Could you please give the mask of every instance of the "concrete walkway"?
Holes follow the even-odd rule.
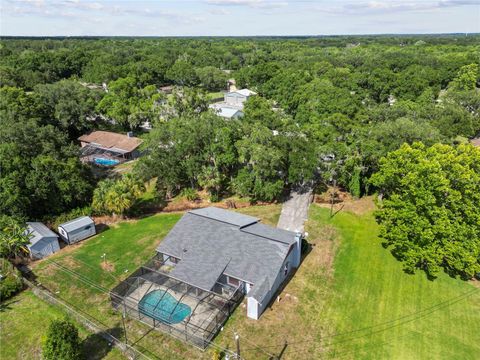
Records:
[[[309,188],[292,191],[288,200],[283,203],[282,210],[277,227],[283,229],[296,232],[304,232],[304,222],[308,216],[308,209],[313,198],[312,189]]]

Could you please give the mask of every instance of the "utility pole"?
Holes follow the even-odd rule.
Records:
[[[234,357],[238,360],[242,359],[240,357],[240,345],[239,336],[236,332],[234,337],[236,344],[236,357]]]

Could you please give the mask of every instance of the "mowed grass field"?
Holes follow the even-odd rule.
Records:
[[[480,334],[480,289],[471,284],[442,275],[436,281],[429,281],[423,274],[409,275],[402,271],[401,266],[388,251],[382,248],[377,225],[371,213],[359,215],[343,211],[331,219],[327,209],[312,204],[306,226],[310,248],[299,269],[280,294],[280,301],[274,301],[258,321],[247,319],[244,303],[239,306],[215,341],[218,346],[234,350],[234,331],[240,335],[242,359],[265,359],[282,354],[282,359],[478,359]],[[45,261],[36,264],[34,271],[42,283],[78,309],[94,317],[117,336],[122,337],[121,316],[111,309],[109,298],[102,289],[111,289],[121,280],[154,255],[155,248],[180,217],[181,213],[155,215],[134,221],[123,222],[80,244],[68,247]],[[211,359],[211,349],[202,352],[157,331],[153,331],[134,320],[127,320],[128,341],[153,359]],[[46,327],[41,321],[30,322],[27,312],[18,310],[14,307],[8,320],[2,314],[2,323],[7,323],[15,316],[16,322],[31,327],[27,330],[18,329],[17,335],[7,337],[12,356],[23,345],[22,331],[29,331],[36,340]],[[276,225],[281,209],[280,205],[244,208],[238,211],[262,218],[264,223]],[[119,358],[119,353],[108,352],[105,359]],[[73,270],[74,274],[59,267],[55,263]],[[38,340],[30,351],[38,349]],[[2,335],[1,344],[3,348],[6,341]],[[106,262],[101,257],[105,252]]]
[[[142,264],[155,255],[155,248],[181,217],[183,213],[165,213],[111,225],[108,229],[94,237],[78,244],[66,247],[60,252],[35,264],[33,270],[38,280],[58,297],[89,317],[95,318],[104,328],[123,340],[123,329],[120,315],[111,308],[108,292]],[[152,359],[211,359],[210,352],[202,352],[196,349],[157,331],[150,331],[150,328],[134,320],[126,320],[128,341]],[[281,209],[279,205],[244,208],[238,211],[262,218],[265,223],[276,225]],[[22,343],[22,337],[12,337],[12,349]],[[29,319],[22,319],[22,322],[28,323]],[[101,257],[106,253],[106,261]],[[41,334],[42,328],[37,329]],[[36,327],[33,322],[32,328]]]
[[[453,279],[442,273],[435,281],[428,280],[423,272],[411,276],[403,272],[401,264],[390,253],[381,246],[381,241],[378,237],[378,227],[371,212],[360,216],[342,211],[330,220],[328,210],[312,205],[310,213],[311,218],[317,219],[326,226],[333,225],[336,230],[340,244],[334,263],[334,280],[332,286],[332,295],[327,306],[329,317],[335,325],[335,335],[322,341],[331,344],[331,357],[345,359],[480,359],[480,288],[461,280]]]
[[[36,297],[31,291],[27,290],[1,304],[0,313],[0,359],[41,359],[41,350],[43,338],[51,321],[65,318],[65,314],[62,310],[50,305]],[[97,335],[92,334],[88,332],[80,326],[79,329],[79,334],[82,341],[84,353],[87,359],[117,359],[122,356],[118,350],[109,346],[107,342]]]

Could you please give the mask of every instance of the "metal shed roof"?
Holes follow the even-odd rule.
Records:
[[[65,231],[70,232],[89,225],[94,224],[94,222],[90,217],[86,216],[82,216],[67,222],[60,224],[59,227],[62,227]]]
[[[27,222],[28,227],[27,231],[31,233],[30,245],[33,245],[38,242],[45,238],[49,238],[53,237],[58,238],[58,235],[49,229],[47,226],[40,222]]]

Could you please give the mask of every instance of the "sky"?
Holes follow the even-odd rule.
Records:
[[[330,0],[152,0],[148,1],[112,0],[105,1],[73,0],[0,0],[0,35],[5,36],[243,36],[266,35],[315,35],[421,33],[465,33],[480,32],[480,0]]]

